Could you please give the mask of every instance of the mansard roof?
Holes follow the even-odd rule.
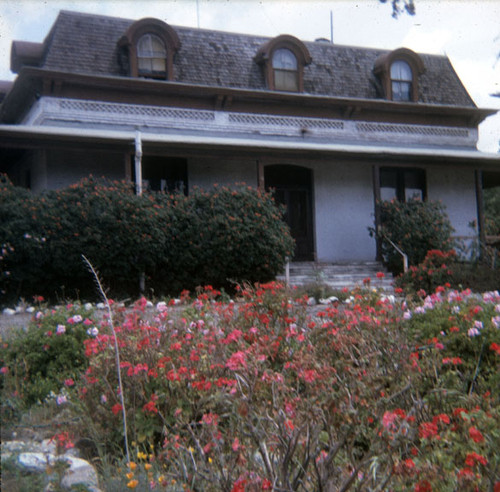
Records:
[[[179,37],[180,47],[174,58],[175,82],[183,84],[267,91],[265,76],[255,58],[260,49],[273,38],[177,26],[171,26]],[[42,69],[79,74],[126,77],[119,62],[119,41],[131,25],[136,21],[106,16],[66,11],[61,11],[44,43],[44,56],[38,65]],[[380,83],[373,71],[377,59],[390,51],[350,46],[337,45],[321,41],[304,43],[311,56],[312,62],[304,68],[304,93],[318,96],[369,99],[383,99]],[[456,74],[448,58],[443,56],[420,54],[426,71],[419,77],[418,103],[467,107],[476,107]]]

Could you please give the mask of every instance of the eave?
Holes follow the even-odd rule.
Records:
[[[148,133],[141,133],[141,137],[143,153],[152,153],[165,152],[197,155],[209,152],[215,155],[236,155],[242,153],[256,158],[265,157],[284,157],[329,159],[333,157],[337,158],[360,160],[374,164],[379,163],[396,162],[400,164],[415,162],[441,165],[446,164],[465,165],[487,170],[500,171],[500,155],[483,153],[476,150],[457,149],[413,148],[383,145],[361,145],[321,142],[306,142],[292,139],[244,138],[203,136],[197,135],[179,135]],[[96,130],[75,128],[43,127],[15,125],[0,125],[0,148],[98,148],[133,153],[135,147],[136,132],[125,131]]]
[[[384,100],[332,97],[262,90],[254,90],[198,85],[124,77],[100,76],[53,71],[31,67],[23,67],[12,88],[0,108],[0,121],[8,123],[18,123],[29,109],[35,99],[43,95],[60,96],[70,96],[75,98],[111,101],[146,101],[160,105],[169,105],[168,101],[175,99],[178,104],[184,101],[186,105],[196,103],[203,107],[217,109],[233,108],[238,105],[243,105],[246,109],[258,106],[269,108],[269,113],[284,114],[313,114],[320,111],[324,114],[330,111],[347,119],[386,119],[397,118],[401,120],[449,118],[451,125],[475,127],[487,117],[496,113],[498,110],[473,107],[465,107],[416,103],[403,103]]]

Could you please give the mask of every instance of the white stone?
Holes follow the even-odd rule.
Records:
[[[11,316],[16,314],[16,311],[13,309],[9,308],[5,308],[3,311],[3,314],[6,315]]]

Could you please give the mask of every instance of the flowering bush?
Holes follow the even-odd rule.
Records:
[[[414,198],[403,203],[396,200],[388,201],[383,201],[378,204],[380,212],[380,224],[381,232],[380,236],[383,258],[392,272],[402,272],[402,261],[400,256],[386,238],[390,239],[394,243],[406,254],[410,265],[417,265],[423,261],[429,250],[449,251],[452,247],[452,240],[451,236],[453,229],[442,204],[435,201],[424,201]],[[371,228],[371,235],[377,234],[375,229]]]
[[[2,253],[0,257],[0,288],[2,292],[0,303],[15,302],[21,296],[27,298],[39,293],[53,299],[56,292],[61,297],[92,297],[95,291],[93,280],[82,260],[83,253],[99,271],[114,294],[122,296],[137,296],[141,274],[145,274],[147,288],[153,289],[156,295],[175,294],[186,288],[193,290],[199,285],[210,283],[219,287],[231,287],[233,281],[264,281],[275,277],[283,268],[286,256],[293,252],[293,241],[270,194],[242,186],[237,189],[218,187],[209,192],[194,189],[188,197],[181,194],[147,193],[140,197],[135,195],[129,183],[100,180],[89,178],[65,189],[34,195],[3,180],[0,184],[0,231]]]
[[[8,376],[8,392],[15,394],[20,402],[20,407],[28,407],[36,403],[43,402],[50,394],[58,405],[67,402],[67,390],[73,386],[88,363],[84,351],[84,341],[98,331],[92,312],[79,305],[70,304],[63,307],[47,310],[42,309],[37,312],[27,330],[16,334],[8,340],[2,342],[0,349],[0,363],[4,371]]]
[[[121,476],[122,488],[179,486],[191,490],[223,491],[264,490],[443,490],[492,490],[499,487],[499,366],[500,294],[491,293],[481,296],[442,289],[421,301],[400,304],[369,289],[354,291],[344,303],[327,305],[311,314],[305,297],[292,301],[283,285],[272,283],[239,287],[237,302],[221,303],[218,291],[210,287],[200,290],[197,299],[180,306],[161,302],[152,312],[143,298],[129,311],[115,311],[114,318],[120,351],[124,401],[133,458]],[[122,406],[114,363],[114,346],[107,318],[101,326],[82,341],[87,362],[66,389],[67,405],[83,419],[80,427],[72,432],[92,438],[99,447],[111,453],[123,447]],[[10,387],[10,367],[6,365],[4,396]]]

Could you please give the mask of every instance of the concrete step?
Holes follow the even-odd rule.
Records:
[[[362,286],[366,286],[365,279],[370,278],[370,286],[380,288],[389,293],[393,293],[393,277],[384,267],[380,262],[365,262],[336,264],[332,263],[308,262],[293,262],[289,264],[289,276],[291,285],[300,286],[317,283],[325,284],[334,289],[353,288]],[[285,272],[278,276],[278,280],[285,281],[286,277]],[[383,278],[376,278],[379,272],[385,273]]]

